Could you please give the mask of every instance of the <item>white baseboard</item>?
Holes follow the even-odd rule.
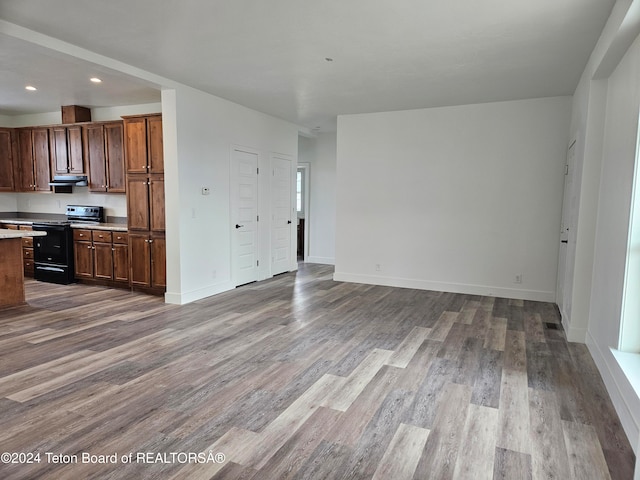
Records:
[[[567,338],[569,342],[584,343],[586,342],[587,330],[586,328],[573,328],[564,316],[561,322]]]
[[[330,257],[308,256],[306,260],[304,261],[307,263],[322,264],[331,265],[335,265],[335,258],[331,257]]]
[[[639,409],[640,400],[620,367],[613,354],[607,347],[606,351],[601,349],[595,341],[590,332],[587,331],[586,344],[603,379],[605,386],[620,420],[628,439],[635,454],[638,455],[640,428],[638,421],[634,416],[633,412]]]
[[[425,281],[427,280],[399,278],[336,272],[333,278],[337,281],[378,285],[436,291],[476,295],[491,296],[535,301],[550,302],[555,302],[555,292],[551,291],[542,291],[478,285]]]
[[[234,289],[236,287],[230,282],[221,283],[212,285],[188,292],[181,293],[167,292],[165,294],[165,303],[171,304],[182,305],[230,290]]]

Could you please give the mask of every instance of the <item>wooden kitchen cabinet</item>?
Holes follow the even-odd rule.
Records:
[[[23,263],[23,269],[25,277],[34,277],[34,256],[33,237],[22,237]],[[33,230],[32,225],[19,225],[18,228],[20,230]]]
[[[151,288],[159,288],[166,289],[166,237],[152,236],[150,240],[151,242]]]
[[[115,193],[125,193],[124,147],[123,142],[123,123],[120,121],[101,124],[92,124],[84,126],[85,151],[88,165],[89,191]]]
[[[129,272],[128,247],[128,238],[127,233],[90,229],[74,229],[74,244],[75,274],[76,278],[106,285],[123,287],[128,285]]]
[[[164,186],[164,175],[128,175],[127,187],[128,195],[128,224],[130,230],[150,231],[160,233],[165,231],[165,209]]]
[[[20,174],[19,191],[51,191],[49,184],[51,179],[50,170],[50,157],[49,130],[46,128],[27,128],[18,130],[18,143]]]
[[[129,249],[131,269],[130,277],[132,286],[144,287],[154,289],[162,289],[166,288],[166,241],[164,237],[142,233],[135,233],[129,232]]]
[[[94,277],[94,265],[93,246],[91,236],[91,230],[73,230],[74,248],[74,261],[75,277],[79,279],[88,278],[90,279]]]
[[[151,173],[155,174],[164,173],[162,125],[162,118],[160,114],[150,115],[130,117],[124,117],[125,141],[125,149],[127,173]]]
[[[84,160],[82,127],[77,125],[72,126],[57,126],[49,128],[50,149],[52,169],[55,175],[73,174],[78,175],[85,173]]]
[[[93,245],[94,263],[94,277],[98,279],[113,280],[113,248],[111,242],[107,243],[97,242],[94,241]]]
[[[129,259],[128,238],[128,234],[118,232],[113,234],[113,280],[117,282],[124,282],[128,284],[129,280]]]
[[[165,195],[164,191],[162,119],[161,115],[143,115],[145,116],[124,117],[124,127],[127,186],[127,201],[129,240],[130,284],[133,288],[157,294],[163,293],[166,289]]]
[[[15,187],[14,180],[14,162],[15,140],[15,134],[13,129],[4,128],[0,128],[0,191],[14,191]],[[19,168],[16,161],[15,169]]]

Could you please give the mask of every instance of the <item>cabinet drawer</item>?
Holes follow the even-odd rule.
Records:
[[[33,229],[34,228],[30,225],[20,225],[19,228],[19,230],[23,230],[32,231]]]
[[[113,243],[116,244],[127,244],[128,242],[128,234],[123,232],[114,232],[112,233]]]
[[[34,273],[34,264],[33,260],[29,259],[30,260],[25,259],[23,264],[24,268],[24,274],[32,277]]]
[[[22,246],[25,247],[33,247],[33,237],[23,237],[22,240]]]
[[[18,225],[12,224],[4,224],[3,223],[2,228],[4,228],[12,230],[18,230]]]
[[[33,259],[33,248],[23,248],[23,258],[26,259]]]
[[[81,229],[74,229],[73,233],[73,237],[74,241],[78,240],[91,241],[91,230]]]
[[[92,233],[92,238],[94,242],[107,243],[111,243],[112,241],[112,232],[108,231],[98,230],[93,230]]]

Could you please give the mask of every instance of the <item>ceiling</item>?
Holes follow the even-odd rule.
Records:
[[[453,0],[321,0],[82,0],[1,0],[0,19],[58,39],[153,73],[312,129],[335,130],[336,115],[466,104],[572,94],[615,0]],[[109,106],[160,101],[158,86],[7,35],[0,35],[0,115],[55,111],[60,105]],[[24,91],[26,83],[37,84],[38,92]],[[92,85],[87,78],[98,75],[104,83]]]

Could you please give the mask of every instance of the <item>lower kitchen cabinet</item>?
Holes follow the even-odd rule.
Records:
[[[75,275],[78,280],[93,280],[99,283],[116,286],[129,286],[129,274],[128,237],[127,233],[101,230],[74,229],[74,245]]]
[[[158,294],[166,288],[166,241],[164,236],[158,236],[145,233],[136,233],[129,231],[129,254],[131,265],[131,286],[146,289],[157,290]]]
[[[23,237],[22,240],[23,264],[24,273],[25,277],[34,277],[34,263],[33,256],[34,258],[33,245],[33,237]],[[0,225],[0,228],[2,228],[13,230],[32,230],[31,225],[3,224]]]

